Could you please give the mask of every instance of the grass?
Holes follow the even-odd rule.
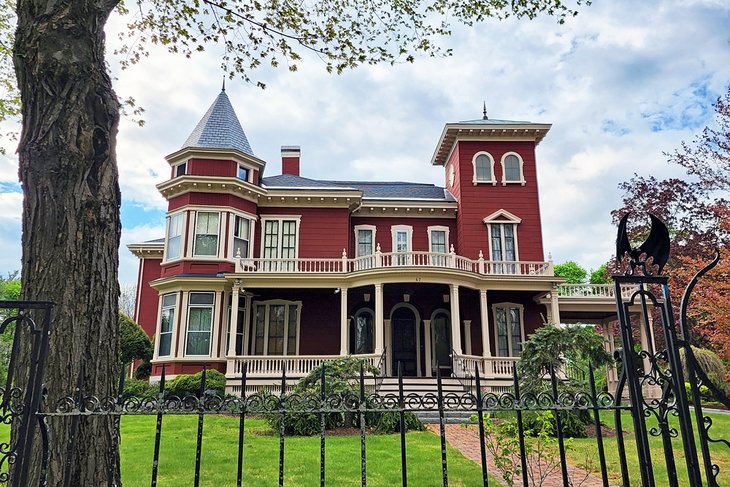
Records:
[[[627,462],[631,486],[640,486],[640,475],[631,415],[625,411],[621,416]],[[569,462],[575,465],[584,465],[587,457],[593,459],[593,470],[599,472],[596,438],[576,438],[572,440],[573,448],[568,451]],[[669,485],[666,461],[661,437],[649,436],[652,463],[656,485]],[[730,448],[722,444],[710,444],[711,460],[720,467],[719,485],[730,485]],[[612,481],[619,483],[621,479],[616,437],[603,438],[609,476]],[[680,485],[688,485],[685,454],[684,456],[681,434],[672,440],[673,456],[676,466]],[[709,431],[712,438],[719,439],[730,439],[730,414],[708,414],[714,423]],[[613,413],[604,412],[601,417],[604,424],[615,429]],[[698,437],[695,433],[699,463],[704,477],[704,473]],[[671,415],[669,425],[679,430],[679,420]],[[646,419],[647,429],[658,425],[654,417]],[[694,424],[694,412],[692,418]]]
[[[160,486],[192,485],[194,475],[197,416],[165,416],[163,425],[158,480]],[[201,475],[201,486],[235,486],[237,461],[238,419],[229,417],[210,416],[205,419]],[[148,486],[150,481],[155,425],[155,417],[123,417],[121,451],[123,484],[127,487]],[[246,420],[244,459],[244,485],[260,487],[278,485],[279,437],[271,431],[263,420],[250,419]],[[415,486],[441,486],[441,462],[439,437],[427,432],[411,432],[406,435],[407,449],[408,483]],[[328,436],[326,442],[326,485],[339,486],[360,486],[360,436],[350,436]],[[400,458],[400,435],[367,435],[367,485],[380,486],[399,485],[401,481]],[[319,485],[319,437],[286,437],[285,442],[285,485],[300,486]],[[448,446],[447,453],[449,486],[481,486],[481,468],[465,458],[457,451]]]

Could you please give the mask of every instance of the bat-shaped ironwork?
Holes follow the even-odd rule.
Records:
[[[651,223],[651,229],[648,237],[645,242],[635,249],[631,247],[627,231],[627,222],[630,212],[622,217],[619,224],[616,245],[616,256],[620,265],[627,253],[630,257],[630,268],[626,271],[633,274],[640,267],[645,275],[653,275],[651,267],[657,266],[658,270],[657,274],[661,274],[664,267],[668,260],[670,252],[670,241],[669,232],[665,224],[658,218],[649,212]],[[647,265],[650,258],[651,262]]]

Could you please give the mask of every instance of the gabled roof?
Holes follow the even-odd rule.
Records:
[[[187,139],[181,149],[189,148],[234,149],[251,156],[255,157],[246,136],[226,93],[223,89]]]

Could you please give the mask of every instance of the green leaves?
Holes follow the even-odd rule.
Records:
[[[138,11],[128,24],[129,30],[122,35],[129,43],[117,51],[128,55],[128,64],[133,64],[147,57],[147,42],[165,45],[172,52],[179,52],[188,57],[203,49],[202,44],[221,43],[225,49],[222,67],[229,76],[239,76],[248,82],[253,72],[265,61],[274,66],[286,65],[289,70],[296,71],[303,52],[311,52],[323,62],[327,71],[338,73],[365,64],[412,62],[416,55],[448,56],[452,51],[442,49],[438,40],[451,34],[451,25],[446,19],[469,26],[492,18],[503,19],[510,16],[534,18],[540,15],[552,15],[561,23],[565,18],[575,15],[579,6],[590,3],[583,0],[573,0],[571,7],[558,0],[522,0],[517,3],[499,0],[317,0],[305,3],[293,0],[184,0],[150,0],[146,2],[138,0]]]

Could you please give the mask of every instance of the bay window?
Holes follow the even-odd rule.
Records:
[[[184,213],[180,212],[169,217],[168,222],[168,227],[166,249],[166,260],[176,259],[181,257],[182,243],[182,233]]]
[[[189,296],[187,330],[185,356],[209,356],[211,347],[211,339],[214,311],[215,294],[212,292],[190,292]]]
[[[161,306],[161,318],[158,349],[158,356],[170,356],[171,354],[172,338],[175,320],[176,295],[172,292],[171,294],[162,295]]]
[[[235,257],[247,258],[249,257],[251,221],[247,218],[238,215],[234,215],[233,220],[233,234],[232,257],[237,258]]]

